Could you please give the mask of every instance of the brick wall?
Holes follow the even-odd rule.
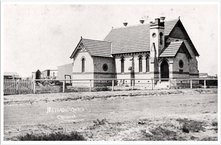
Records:
[[[81,51],[79,50],[76,55],[73,61],[73,65],[72,70],[73,75],[72,79],[94,79],[94,72],[93,74],[94,70],[93,60],[92,58],[89,54],[89,53],[85,51]],[[75,86],[89,86],[91,85],[87,82],[83,81],[82,82],[76,81],[78,82],[73,82],[72,85]],[[82,72],[82,58],[85,58],[85,72]]]

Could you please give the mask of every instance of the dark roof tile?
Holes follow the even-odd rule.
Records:
[[[94,40],[82,38],[82,42],[83,44],[89,52],[91,55],[92,56],[108,57],[112,57],[111,54],[111,43],[106,41],[96,40]]]
[[[149,24],[144,24],[142,25],[132,26],[120,28],[116,28],[111,30],[104,40],[112,43],[112,54],[126,53],[137,52],[141,52],[150,51],[150,44]],[[165,21],[165,35],[169,35],[169,34],[178,21],[178,19],[170,21]]]
[[[178,42],[171,42],[169,46],[160,54],[160,57],[174,57],[181,46],[183,42],[184,41],[180,41]]]

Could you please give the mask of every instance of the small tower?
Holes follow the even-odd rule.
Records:
[[[160,17],[162,18],[157,18],[156,17],[155,22],[150,22],[150,60],[151,58],[150,65],[150,73],[151,71],[154,75],[153,78],[159,78],[159,69],[158,58],[160,53],[164,47],[165,46],[164,37],[164,21],[165,17]]]

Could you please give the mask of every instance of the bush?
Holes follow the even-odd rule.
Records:
[[[92,88],[93,93],[94,92],[101,91],[109,91],[111,90],[107,87],[105,86],[103,87],[96,87]]]
[[[85,139],[84,137],[77,132],[72,132],[68,134],[61,132],[57,132],[55,133],[47,134],[43,134],[39,135],[31,134],[27,133],[27,134],[23,136],[19,136],[18,139],[21,141],[84,141]]]
[[[182,128],[181,128],[183,132],[187,133],[192,132],[196,132],[205,131],[205,128],[203,126],[204,122],[192,120],[189,120],[185,118],[183,119],[179,119],[175,120],[178,121],[181,125],[182,123]]]
[[[101,119],[103,120],[96,119],[98,120],[94,120],[94,122],[93,120],[94,126],[100,125],[104,125],[109,122],[105,119]]]
[[[212,126],[218,126],[218,122],[214,121],[213,123],[212,121]]]

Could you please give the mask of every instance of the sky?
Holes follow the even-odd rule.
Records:
[[[103,40],[112,28],[123,27],[123,22],[128,21],[128,26],[133,25],[140,25],[139,21],[142,17],[145,21],[146,24],[158,17],[162,16],[166,17],[165,21],[168,20],[177,19],[180,15],[180,19],[200,55],[197,59],[199,71],[201,73],[208,73],[212,75],[218,74],[218,6],[211,4],[193,4],[195,5],[174,4],[158,5],[160,4],[125,5],[84,5],[62,4],[57,5],[51,4],[31,4],[5,4],[3,7],[3,16],[2,20],[3,28],[2,33],[3,35],[2,40],[3,44],[1,50],[3,53],[3,72],[17,72],[20,76],[25,77],[31,76],[31,72],[37,71],[38,69],[42,71],[46,69],[57,69],[58,66],[73,62],[70,57],[81,37],[90,39]]]

